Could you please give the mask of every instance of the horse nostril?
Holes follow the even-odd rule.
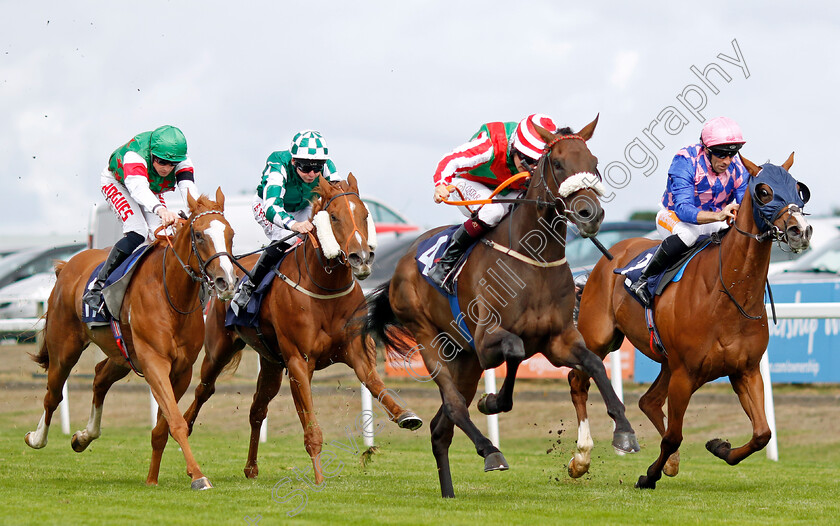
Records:
[[[372,265],[375,259],[375,254],[374,252],[370,252],[369,255],[367,262],[367,264]]]
[[[351,253],[348,258],[348,260],[351,266],[356,267],[360,266],[362,262],[362,258],[356,253]]]
[[[227,281],[223,278],[219,277],[214,280],[214,283],[217,290],[222,291],[226,290],[228,287]]]
[[[812,233],[812,226],[808,225],[805,232],[805,239],[810,240]]]

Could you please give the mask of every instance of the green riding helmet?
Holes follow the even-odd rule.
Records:
[[[329,160],[328,148],[325,140],[319,131],[309,130],[305,130],[296,134],[291,142],[290,152],[293,159]]]
[[[179,128],[169,125],[164,125],[153,131],[150,137],[150,151],[153,156],[176,163],[184,161],[187,157],[187,144],[185,136]]]

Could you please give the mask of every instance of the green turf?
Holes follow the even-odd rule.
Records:
[[[338,475],[317,491],[294,478],[311,468],[297,433],[274,436],[261,449],[259,479],[247,481],[242,473],[248,440],[243,431],[225,433],[198,433],[190,439],[198,460],[215,487],[212,491],[191,492],[180,451],[171,439],[165,453],[158,487],[144,486],[150,452],[148,428],[136,427],[109,429],[81,455],[70,450],[69,439],[53,428],[47,448],[35,452],[22,442],[26,430],[0,415],[0,522],[11,524],[247,524],[260,516],[259,524],[298,523],[339,524],[464,524],[485,526],[491,524],[820,524],[840,522],[840,448],[803,447],[782,451],[782,463],[769,462],[762,451],[734,468],[713,457],[698,443],[683,446],[681,473],[675,478],[663,478],[655,491],[634,489],[633,484],[658,452],[657,444],[647,444],[640,454],[622,457],[615,456],[604,437],[596,437],[591,473],[573,481],[564,472],[573,448],[573,439],[528,438],[503,442],[502,449],[512,468],[506,472],[483,473],[483,463],[468,440],[458,431],[451,453],[456,499],[441,499],[427,435],[398,432],[379,440],[381,450],[365,468],[356,456],[334,447]],[[302,503],[300,496],[281,503],[277,501],[294,489],[307,502],[293,518],[286,514]],[[272,499],[272,487],[286,477],[293,480],[281,485],[277,500]],[[339,439],[325,434],[326,444]]]

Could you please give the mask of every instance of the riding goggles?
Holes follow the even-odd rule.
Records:
[[[710,154],[722,159],[726,158],[733,157],[737,154],[741,147],[741,145],[734,144],[728,145],[722,148],[718,147],[708,147]]]
[[[296,161],[294,164],[297,169],[302,173],[311,173],[309,172],[321,173],[323,169],[324,162],[301,161]]]
[[[162,166],[173,166],[177,164],[176,162],[171,161],[155,156],[153,156],[153,162],[154,162]]]

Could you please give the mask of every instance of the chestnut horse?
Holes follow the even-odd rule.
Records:
[[[456,425],[469,436],[483,460],[485,471],[509,469],[503,454],[472,423],[468,410],[483,371],[507,363],[507,374],[500,391],[479,400],[478,410],[489,415],[512,410],[515,374],[522,361],[540,352],[556,367],[567,366],[582,370],[594,378],[606,401],[608,415],[616,422],[614,446],[623,452],[639,451],[633,430],[609,381],[602,361],[587,349],[572,319],[575,296],[571,271],[565,261],[566,220],[571,220],[585,238],[596,235],[604,214],[597,197],[604,194],[597,170],[597,159],[585,145],[597,125],[597,118],[575,135],[568,127],[555,134],[537,127],[547,146],[535,169],[526,192],[513,209],[473,250],[461,271],[457,283],[458,298],[464,312],[455,319],[447,299],[425,280],[415,259],[419,239],[399,262],[392,279],[370,296],[366,332],[373,332],[404,357],[419,351],[441,392],[442,404],[431,424],[432,449],[437,465],[442,497],[454,497],[448,454]],[[404,336],[413,337],[419,345],[409,350]],[[439,228],[422,235],[420,241],[443,229]]]
[[[613,273],[614,269],[625,267],[634,256],[656,244],[653,240],[638,238],[621,241],[611,248],[614,260],[601,259],[594,268],[584,289],[581,301],[578,328],[590,349],[601,358],[618,348],[625,336],[648,357],[661,364],[661,372],[638,404],[662,436],[660,456],[638,480],[636,487],[653,489],[663,473],[670,476],[677,475],[684,414],[692,394],[704,384],[719,377],[728,376],[744,410],[752,423],[753,433],[751,440],[743,446],[733,449],[728,442],[716,438],[705,445],[711,453],[733,465],[766,446],[771,434],[765,415],[763,385],[758,365],[769,340],[768,320],[765,313],[764,292],[773,241],[784,242],[795,252],[808,248],[811,230],[800,208],[810,195],[804,184],[797,183],[787,171],[793,163],[793,154],[780,168],[768,164],[760,167],[741,157],[751,177],[749,188],[738,211],[734,226],[718,243],[697,254],[688,264],[680,281],[671,284],[655,300],[655,319],[667,356],[652,350],[643,307],[625,289],[623,275]],[[577,370],[569,377],[579,421],[585,422],[588,379]],[[578,476],[585,472],[589,464],[588,456],[577,465]],[[667,426],[662,408],[666,398],[668,402]],[[771,179],[770,171],[780,176]]]
[[[205,355],[201,370],[201,382],[196,388],[194,401],[184,415],[191,430],[201,408],[214,392],[216,379],[226,366],[236,367],[246,344],[259,352],[260,368],[256,391],[250,411],[251,436],[245,475],[250,479],[258,476],[257,456],[261,424],[266,416],[269,402],[278,394],[284,369],[288,370],[292,395],[304,433],[304,445],[312,460],[316,483],[324,481],[320,460],[323,436],[315,417],[310,383],[314,372],[336,363],[347,364],[401,428],[418,429],[423,423],[415,414],[401,407],[394,398],[400,398],[385,387],[375,368],[375,347],[369,339],[363,339],[350,322],[360,305],[364,307],[364,295],[354,277],[362,281],[370,274],[376,244],[374,225],[365,205],[358,195],[357,181],[351,172],[346,181],[328,182],[320,177],[317,191],[321,196],[313,205],[313,220],[317,236],[310,236],[281,262],[276,276],[263,300],[259,316],[259,330],[240,326],[229,329],[225,327],[225,316],[229,303],[216,299],[212,300],[206,320]],[[247,265],[252,265],[257,256],[252,256]]]
[[[70,372],[87,346],[93,342],[108,356],[96,366],[91,414],[86,428],[74,434],[71,443],[74,450],[81,453],[99,435],[104,398],[112,384],[126,376],[133,366],[144,375],[159,406],[157,424],[152,431],[152,457],[146,484],[157,484],[161,458],[170,432],[183,452],[192,489],[207,489],[213,487],[199,468],[188,443],[188,428],[176,404],[189,386],[193,365],[203,344],[204,323],[199,294],[204,283],[211,285],[221,297],[232,297],[235,281],[231,250],[233,231],[223,214],[225,196],[218,188],[215,203],[205,195],[196,200],[188,196],[189,218],[177,227],[170,245],[161,240],[156,241],[139,262],[127,288],[120,312],[120,326],[130,362],[123,357],[109,326],[88,327],[82,320],[82,296],[91,273],[107,257],[107,250],[87,250],[56,266],[57,280],[49,298],[43,341],[38,355],[34,359],[47,370],[47,393],[44,399],[44,413],[35,432],[26,433],[25,442],[35,449],[45,447],[52,416],[62,397],[62,388]]]

